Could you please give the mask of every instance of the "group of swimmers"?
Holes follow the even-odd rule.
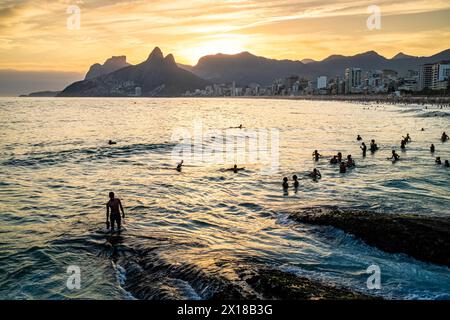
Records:
[[[330,160],[330,164],[339,164],[339,169],[340,173],[346,173],[348,169],[356,166],[356,163],[352,157],[352,155],[348,155],[346,161],[343,161],[343,157],[341,152],[338,152],[338,154],[333,156]],[[406,136],[403,136],[401,142],[401,148],[402,150],[406,149],[406,145],[412,141],[411,137],[409,133],[407,133]],[[318,169],[314,168],[312,172],[307,175],[315,180],[321,178],[321,174]],[[395,162],[400,160],[400,156],[397,154],[396,150],[392,150],[392,155],[386,159]],[[373,138],[370,144],[370,152],[375,153],[379,148],[377,144]],[[313,157],[316,162],[323,157],[316,149],[312,154]],[[284,190],[286,191],[289,187],[288,178],[284,176],[282,184]],[[367,152],[367,146],[363,141],[360,147],[363,153],[363,157],[365,157]],[[294,188],[297,189],[299,186],[298,178],[297,175],[293,175]],[[449,136],[444,131],[441,137],[441,141],[445,142],[449,140]],[[442,161],[440,157],[436,157],[435,163],[441,165]],[[449,160],[444,160],[444,167],[450,167]],[[434,144],[431,144],[430,150],[432,154],[435,152],[435,148]],[[361,136],[358,133],[356,140],[359,141],[363,140]],[[421,131],[424,131],[423,127]]]
[[[447,132],[443,132],[441,137],[441,141],[444,142],[446,142],[448,139],[449,141],[449,136],[445,133]],[[435,162],[437,165],[441,165],[442,163],[441,157],[436,157]],[[435,148],[434,144],[431,144],[430,149],[430,151],[433,155],[435,152]],[[446,167],[450,167],[449,159],[444,161],[444,166]]]

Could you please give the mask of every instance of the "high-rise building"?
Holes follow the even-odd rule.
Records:
[[[442,62],[434,64],[433,63],[432,70],[431,89],[434,90],[442,90],[447,88],[448,79],[450,78],[450,61],[442,61]]]
[[[317,78],[317,89],[319,90],[326,89],[327,87],[327,77],[325,76],[321,76]]]
[[[420,67],[419,74],[419,83],[418,88],[420,91],[429,88],[431,88],[432,83],[433,69],[433,64],[425,64]]]
[[[362,83],[361,79],[362,71],[360,68],[347,68],[345,71],[346,92],[347,93],[360,93],[361,91],[361,87]]]

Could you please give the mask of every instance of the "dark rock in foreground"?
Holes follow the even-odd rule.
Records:
[[[336,227],[359,238],[369,245],[373,246],[390,253],[404,253],[419,260],[443,265],[450,266],[450,218],[444,217],[428,217],[413,215],[405,215],[383,214],[371,212],[358,212],[334,210],[328,211],[318,209],[313,209],[307,213],[303,212],[291,215],[297,221],[317,225],[323,225]]]
[[[328,299],[332,300],[363,299],[374,299],[369,296],[327,283],[299,276],[260,264],[234,263],[232,269],[227,268],[224,274],[209,271],[198,266],[186,263],[173,264],[160,259],[156,249],[139,251],[132,257],[127,257],[120,263],[126,268],[126,280],[123,287],[136,298],[143,300],[171,300],[188,299],[221,300],[309,300]]]
[[[362,294],[353,292],[343,288],[333,286],[329,284],[325,284],[278,270],[274,269],[263,269],[246,280],[246,281],[253,289],[261,294],[265,299],[288,300],[310,300],[329,299],[333,300],[362,299],[367,299],[372,298]]]

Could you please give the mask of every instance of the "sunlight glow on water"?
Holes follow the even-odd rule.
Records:
[[[413,298],[450,299],[449,268],[419,262],[406,256],[386,254],[332,228],[321,228],[293,223],[285,217],[301,208],[329,206],[376,211],[384,215],[392,212],[430,215],[448,215],[450,203],[449,183],[450,170],[436,164],[428,149],[431,143],[436,144],[436,156],[450,160],[450,144],[438,141],[442,131],[450,131],[449,110],[424,109],[418,106],[360,105],[338,102],[314,102],[279,100],[229,99],[24,99],[0,99],[0,298],[50,298],[128,298],[121,286],[123,269],[112,264],[105,248],[105,236],[98,231],[104,228],[106,195],[112,190],[122,199],[128,216],[125,226],[127,230],[118,246],[124,251],[155,246],[159,249],[158,259],[172,265],[191,264],[210,274],[219,274],[233,281],[235,266],[241,261],[256,260],[275,267],[364,291],[367,277],[365,270],[372,262],[381,266],[383,281],[381,295],[394,298]],[[222,130],[242,124],[248,129],[273,128],[280,130],[280,172],[269,175],[260,174],[261,164],[244,165],[246,170],[237,174],[222,171],[224,164],[186,165],[182,173],[175,172],[171,152],[176,142],[170,139],[175,128],[192,129],[194,121],[201,121],[204,128]],[[339,174],[338,168],[328,164],[328,159],[339,151],[353,155],[358,167],[345,175]],[[83,272],[83,289],[75,293],[65,288],[66,268],[72,264],[81,265]],[[360,133],[367,144],[373,137],[381,148],[378,153],[362,158],[355,136]],[[304,176],[315,166],[311,154],[316,149],[327,157],[316,164],[324,176],[318,183]],[[300,188],[296,194],[292,188],[286,197],[281,189],[281,177],[300,175]],[[400,152],[400,138],[410,132],[413,141],[405,152]],[[394,146],[403,159],[395,164],[386,160]],[[107,146],[108,139],[118,141],[117,145]],[[195,298],[191,291],[186,297]]]

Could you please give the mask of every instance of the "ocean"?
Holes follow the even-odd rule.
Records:
[[[143,290],[149,299],[208,299],[224,283],[242,286],[237,274],[243,269],[261,265],[306,277],[314,280],[389,299],[450,299],[450,268],[418,261],[403,254],[390,254],[367,245],[360,240],[337,229],[297,223],[288,217],[291,213],[319,208],[371,211],[381,215],[398,214],[415,214],[429,216],[450,216],[450,169],[435,165],[433,158],[450,159],[450,142],[442,143],[439,139],[443,131],[450,132],[450,110],[435,106],[264,99],[178,98],[139,99],[87,98],[0,98],[0,299],[137,299]],[[110,237],[105,230],[105,205],[111,190],[123,201],[126,215],[123,234]],[[341,175],[337,167],[329,164],[329,158],[338,152],[353,156],[357,167]],[[367,267],[377,264],[381,271],[381,288],[374,291],[367,288]],[[368,146],[372,138],[376,140],[381,150],[363,157],[356,137],[359,133]],[[283,176],[291,178],[293,174],[299,175],[300,187],[284,192],[281,185]],[[77,289],[67,285],[74,265],[80,280]],[[403,153],[400,149],[400,141],[408,132],[413,140]],[[321,171],[323,178],[315,182],[306,175],[315,167]],[[402,159],[395,164],[387,159],[394,147]],[[229,148],[228,141],[245,141],[244,147]],[[226,170],[235,163],[246,170],[235,173]],[[316,148],[324,157],[316,163],[311,155]],[[182,172],[174,170],[179,160],[185,160]],[[434,156],[429,150],[431,142],[436,145]]]

